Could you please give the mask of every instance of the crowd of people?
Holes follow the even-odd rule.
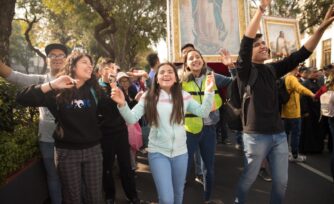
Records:
[[[303,153],[322,152],[324,135],[334,135],[334,93],[334,64],[325,66],[321,71],[299,65],[309,57],[326,29],[334,20],[334,6],[330,7],[323,21],[310,38],[300,49],[279,61],[265,63],[270,57],[270,52],[259,31],[261,18],[271,1],[261,0],[260,5],[249,24],[241,41],[238,60],[234,62],[226,49],[221,52],[222,63],[228,67],[231,76],[225,76],[214,72],[212,68],[208,67],[201,53],[190,43],[182,46],[183,64],[178,66],[168,62],[161,63],[156,53],[151,54],[146,58],[151,68],[149,72],[135,68],[121,70],[111,59],[103,58],[98,62],[96,72],[90,55],[77,51],[70,53],[65,45],[55,43],[46,46],[45,51],[50,72],[44,75],[31,75],[18,72],[0,62],[0,75],[10,82],[22,87],[17,96],[17,102],[26,106],[39,107],[40,116],[39,125],[39,146],[46,171],[50,198],[53,204],[105,203],[114,204],[116,192],[114,173],[114,164],[117,159],[122,187],[129,203],[141,203],[136,187],[136,152],[142,148],[146,149],[150,168],[158,195],[159,204],[182,204],[185,184],[190,178],[192,166],[195,157],[196,180],[203,183],[203,199],[205,203],[213,203],[212,199],[215,155],[217,135],[226,135],[226,122],[221,122],[224,117],[223,108],[226,100],[222,93],[234,80],[243,85],[250,85],[250,97],[242,97],[242,129],[235,130],[238,136],[238,142],[244,153],[244,168],[236,189],[235,204],[246,204],[246,195],[259,173],[263,175],[265,169],[270,168],[272,184],[270,204],[283,203],[288,180],[288,161],[301,162],[307,160]],[[280,110],[277,82],[282,77],[290,97]],[[334,151],[332,151],[331,168],[334,178]],[[250,83],[251,76],[255,77],[255,83]],[[313,132],[321,132],[321,139]],[[333,144],[329,141],[329,149],[333,149]]]

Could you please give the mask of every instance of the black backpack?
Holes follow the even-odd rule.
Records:
[[[285,80],[285,76],[282,77],[276,80],[277,89],[278,97],[278,109],[281,114],[282,106],[288,102],[290,98],[290,94],[287,89],[286,86]],[[273,67],[270,64],[270,70],[274,77],[276,78],[276,74]]]
[[[246,117],[247,116],[242,114],[243,112],[246,113],[245,108],[249,107],[248,106],[249,100],[251,96],[251,89],[255,83],[258,74],[257,69],[253,68],[252,68],[248,83],[246,84],[242,83],[237,75],[236,77],[235,77],[228,88],[228,95],[227,99],[224,104],[225,108],[225,112],[228,126],[231,130],[235,130],[242,131],[243,129],[243,121],[245,121]]]
[[[282,105],[287,103],[289,101],[290,97],[290,95],[286,87],[285,81],[285,77],[281,77],[281,78],[277,80],[278,96],[280,111],[282,106]]]

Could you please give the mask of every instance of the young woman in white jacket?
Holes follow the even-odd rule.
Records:
[[[114,85],[112,89],[111,98],[118,103],[119,110],[121,114],[128,123],[136,123],[144,114],[151,128],[149,136],[148,152],[148,158],[150,167],[157,190],[160,204],[182,204],[184,186],[187,169],[187,165],[188,157],[186,139],[186,132],[184,126],[184,117],[186,112],[191,112],[196,115],[207,118],[212,108],[214,92],[212,90],[215,83],[213,75],[209,77],[207,81],[204,100],[202,106],[194,100],[190,94],[182,90],[175,66],[170,63],[163,63],[159,65],[150,90],[143,95],[136,106],[131,111],[126,103],[122,91]]]

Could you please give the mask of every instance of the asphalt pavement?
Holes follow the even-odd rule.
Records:
[[[330,153],[326,150],[321,154],[315,154],[307,155],[307,159],[305,163],[289,163],[289,181],[284,204],[334,204],[334,184],[331,177],[329,164],[330,158]],[[216,203],[233,204],[236,186],[243,167],[242,162],[242,154],[239,150],[235,149],[234,144],[218,144],[215,157],[215,174],[214,189],[212,198]],[[158,203],[157,196],[152,176],[149,169],[146,155],[139,153],[138,157],[137,183],[137,187],[140,199],[148,203]],[[251,189],[248,195],[247,204],[265,204],[269,203],[270,192],[271,188],[271,182],[265,181],[258,177]],[[186,184],[184,199],[184,204],[199,204],[204,203],[202,185],[192,180]],[[127,202],[118,178],[117,181],[117,204],[127,203]]]

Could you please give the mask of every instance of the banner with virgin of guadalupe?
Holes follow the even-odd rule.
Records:
[[[168,41],[170,57],[170,60],[181,62],[181,47],[185,44],[190,43],[194,44],[195,48],[200,51],[207,61],[213,62],[218,60],[220,48],[224,48],[230,51],[233,55],[237,55],[240,47],[240,40],[245,28],[245,5],[244,0],[168,0]]]

